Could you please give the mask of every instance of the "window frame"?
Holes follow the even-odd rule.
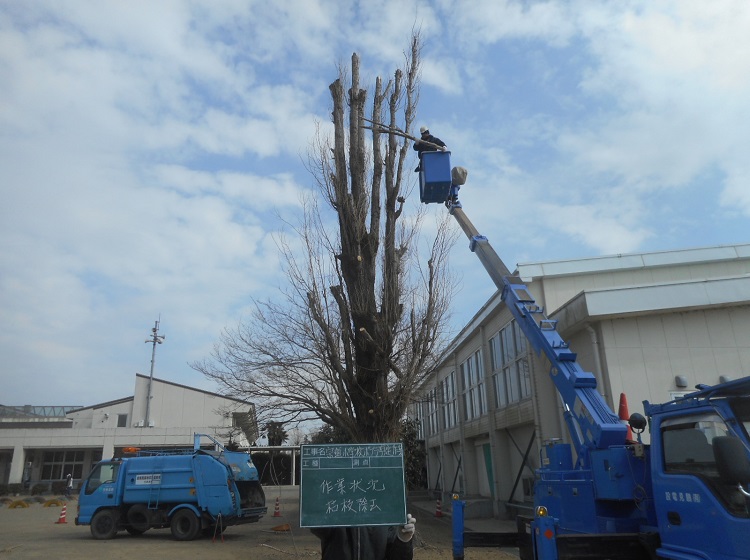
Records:
[[[494,398],[496,408],[503,408],[513,403],[519,402],[531,396],[531,368],[528,341],[516,321],[512,320],[491,337],[488,344],[490,348]]]
[[[486,392],[484,381],[484,372],[482,356],[482,349],[480,348],[472,354],[460,365],[460,374],[462,385],[462,392],[464,404],[464,420],[469,421],[479,418],[487,413]]]

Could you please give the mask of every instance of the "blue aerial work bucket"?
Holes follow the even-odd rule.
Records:
[[[451,185],[451,176],[450,155],[450,151],[436,151],[432,152],[423,152],[421,160],[421,169],[419,177],[420,183],[420,199],[422,203],[444,203],[448,197]]]

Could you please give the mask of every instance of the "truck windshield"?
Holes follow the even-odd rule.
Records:
[[[118,461],[117,463],[100,463],[94,468],[87,481],[85,493],[87,495],[91,494],[104,484],[115,482],[121,465]]]

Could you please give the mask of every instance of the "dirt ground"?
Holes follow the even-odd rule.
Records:
[[[203,537],[191,542],[180,542],[173,540],[169,529],[151,530],[136,538],[123,531],[111,540],[100,541],[92,538],[88,526],[75,526],[76,500],[67,501],[65,523],[59,523],[62,511],[60,506],[45,507],[37,502],[26,508],[10,508],[5,504],[0,504],[0,560],[33,559],[58,560],[162,560],[195,559],[227,560],[256,558],[274,560],[295,558],[320,559],[319,541],[308,529],[299,527],[298,502],[289,487],[279,492],[280,503],[279,516],[274,516],[276,496],[273,489],[267,489],[269,513],[257,523],[228,527],[222,537],[215,539]],[[416,510],[417,525],[414,560],[453,560],[450,517],[438,518]],[[469,560],[518,560],[515,551],[502,551],[495,549],[470,548],[465,550],[464,559]]]

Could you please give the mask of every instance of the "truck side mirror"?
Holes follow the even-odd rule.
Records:
[[[647,420],[642,414],[638,413],[634,413],[629,416],[628,423],[633,430],[638,433],[642,433],[645,429],[647,425]]]
[[[721,478],[727,483],[740,485],[750,483],[750,460],[747,455],[743,443],[739,438],[730,436],[718,436],[712,439],[712,443],[716,464]]]

